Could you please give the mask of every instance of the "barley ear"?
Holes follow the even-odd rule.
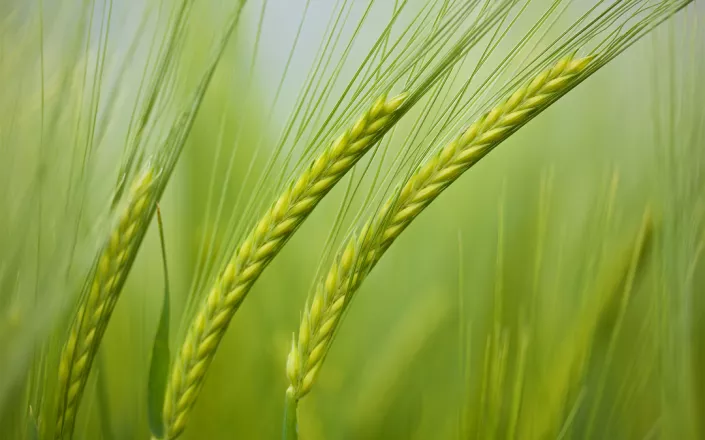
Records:
[[[59,363],[58,411],[55,435],[56,439],[71,438],[78,408],[89,374],[92,363],[128,272],[128,265],[134,259],[142,237],[147,229],[151,211],[156,199],[156,177],[153,169],[149,166],[146,171],[137,177],[130,190],[127,205],[120,216],[119,220],[100,252],[85,293],[81,298],[72,322],[67,340],[63,347]]]
[[[254,283],[269,263],[321,200],[357,161],[378,142],[403,114],[406,94],[402,94],[389,100],[383,95],[351,127],[328,146],[303,172],[298,179],[290,183],[284,192],[262,217],[242,242],[215,281],[188,328],[187,334],[173,365],[164,402],[164,425],[167,439],[177,438],[185,427],[188,415],[201,388],[205,374],[230,321]]]
[[[303,314],[297,341],[289,354],[289,364],[296,365],[296,369],[289,367],[288,375],[297,400],[310,392],[342,317],[345,308],[356,290],[387,249],[408,225],[446,188],[464,172],[536,115],[578,83],[592,58],[575,59],[568,55],[517,90],[505,101],[484,114],[419,167],[399,189],[343,247],[326,275],[320,279],[314,294]]]

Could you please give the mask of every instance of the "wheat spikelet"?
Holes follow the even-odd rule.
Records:
[[[285,191],[263,216],[238,248],[215,282],[191,323],[179,353],[172,368],[164,401],[164,417],[165,437],[172,440],[184,430],[188,414],[200,390],[205,373],[231,319],[253,284],[268,264],[325,195],[344,175],[393,125],[401,115],[400,109],[407,95],[403,94],[388,101],[384,95],[347,131],[331,144],[320,156],[316,158],[297,180],[291,183]]]
[[[510,98],[481,117],[432,157],[412,175],[395,195],[383,205],[361,230],[348,241],[325,277],[319,283],[312,299],[304,310],[297,341],[292,341],[292,347],[287,362],[287,374],[291,383],[286,395],[299,399],[309,392],[322,363],[342,314],[352,295],[389,246],[420,212],[465,171],[539,112],[573,87],[592,59],[591,57],[576,59],[570,56],[561,60],[552,67],[538,75],[529,83],[515,92]]]
[[[71,437],[79,403],[87,381],[92,363],[128,272],[127,267],[134,257],[139,247],[139,242],[147,227],[151,208],[154,204],[155,196],[155,177],[152,167],[148,169],[135,179],[130,191],[128,202],[107,242],[103,247],[94,269],[87,293],[82,297],[70,328],[70,332],[61,354],[59,368],[59,399],[55,438],[59,439]]]

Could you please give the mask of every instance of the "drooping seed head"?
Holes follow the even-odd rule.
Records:
[[[94,359],[128,271],[127,263],[133,260],[142,238],[147,228],[151,210],[156,205],[156,175],[153,167],[149,166],[133,181],[127,196],[127,202],[114,228],[109,234],[97,258],[95,267],[90,275],[89,288],[81,298],[72,321],[68,337],[63,347],[59,363],[59,399],[55,439],[71,438],[77,411],[89,374]]]
[[[505,100],[480,117],[454,139],[443,147],[400,186],[398,191],[345,244],[327,273],[318,284],[311,304],[316,304],[316,312],[312,313],[310,307],[305,309],[300,325],[297,344],[292,344],[289,360],[296,360],[297,369],[287,369],[292,391],[298,401],[310,391],[331,343],[336,328],[340,323],[345,307],[362,281],[392,243],[414,219],[446,188],[475,163],[544,108],[571,89],[593,58],[574,59],[569,55],[537,75],[525,85],[519,88]]]
[[[385,94],[376,100],[367,112],[359,117],[349,130],[337,137],[286,189],[256,224],[229,260],[193,318],[173,368],[179,379],[172,376],[167,386],[163,411],[166,439],[172,439],[178,436],[185,427],[189,412],[198,395],[208,368],[230,321],[258,277],[300,225],[329,191],[379,140],[398,120],[407,95],[402,93],[388,101]],[[295,378],[303,368],[296,355],[289,357],[288,374]],[[315,300],[306,312],[315,316],[321,312],[323,306]],[[300,328],[300,335],[308,335],[306,324]],[[329,281],[334,285],[338,282],[333,274]]]

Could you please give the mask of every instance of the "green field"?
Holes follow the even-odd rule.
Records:
[[[280,439],[284,440],[465,439],[704,439],[705,435],[705,6],[700,0],[3,0],[0,5],[0,439]]]

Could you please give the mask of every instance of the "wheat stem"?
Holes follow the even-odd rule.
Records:
[[[78,406],[87,381],[92,363],[128,272],[130,262],[134,259],[140,243],[149,223],[150,214],[156,198],[155,176],[152,167],[148,169],[136,178],[131,188],[127,204],[109,238],[101,250],[86,293],[81,299],[72,323],[67,341],[62,350],[59,366],[59,392],[58,415],[55,434],[56,439],[70,438],[73,432]]]
[[[176,438],[185,428],[188,415],[202,385],[204,376],[230,321],[257,278],[320,201],[345,174],[396,122],[403,112],[402,107],[407,95],[403,94],[389,100],[384,95],[347,131],[337,139],[315,159],[297,180],[293,181],[259,221],[240,245],[215,281],[192,321],[171,371],[164,403],[164,426],[167,440]]]
[[[418,169],[406,182],[343,247],[326,276],[321,279],[311,300],[306,306],[300,326],[298,340],[293,345],[287,361],[287,374],[297,400],[309,392],[325,357],[344,310],[350,299],[365,277],[397,237],[437,196],[463,173],[532,118],[578,83],[581,75],[591,61],[591,57],[578,59],[568,56],[537,76],[530,82],[513,93],[509,99],[497,106],[477,120]]]
[[[284,423],[282,436],[282,440],[298,440],[298,432],[297,401],[295,393],[292,387],[288,387],[285,397],[285,404]]]

